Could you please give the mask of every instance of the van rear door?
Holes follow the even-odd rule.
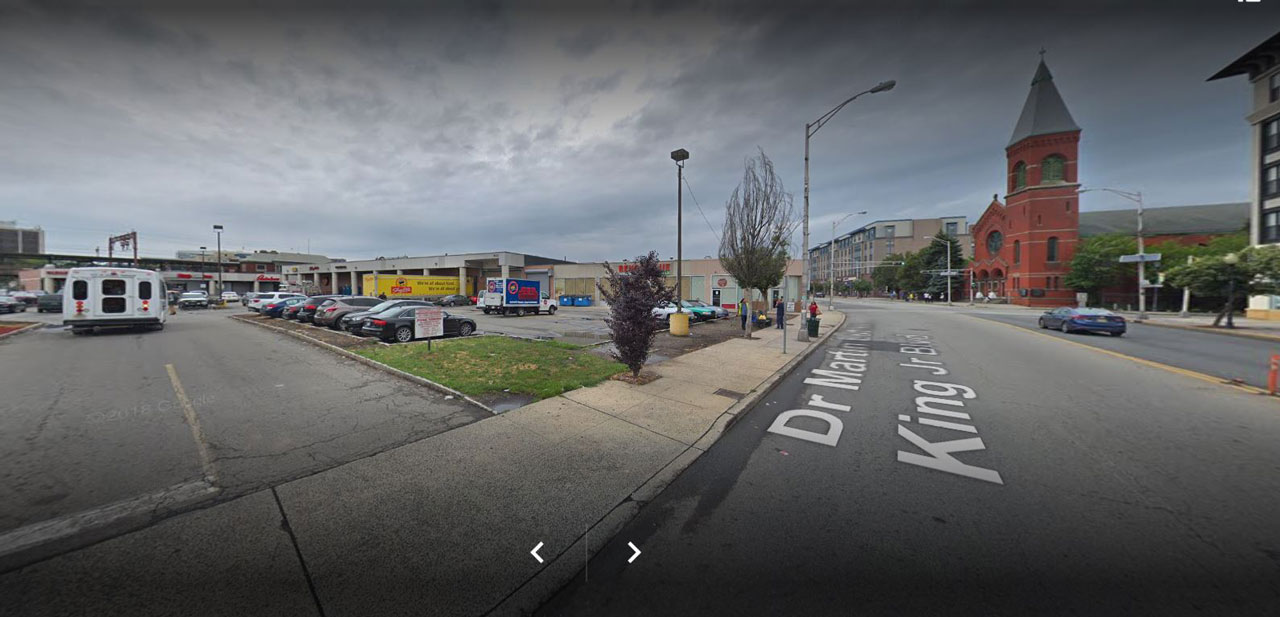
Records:
[[[103,276],[96,281],[97,300],[94,312],[101,317],[124,317],[133,316],[135,312],[136,280],[134,276],[121,273],[112,273]]]

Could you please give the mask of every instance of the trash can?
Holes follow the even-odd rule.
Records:
[[[820,320],[816,317],[812,317],[807,320],[807,332],[808,336],[813,337],[818,336],[819,326]]]
[[[573,306],[573,297],[566,295],[561,295],[558,299],[559,305],[564,306]]]
[[[589,307],[592,303],[592,298],[589,296],[578,296],[574,302],[574,306]]]

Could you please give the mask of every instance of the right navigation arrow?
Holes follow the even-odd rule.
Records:
[[[628,541],[628,545],[635,553],[628,559],[628,563],[632,563],[641,553],[640,549],[639,549],[632,543]]]

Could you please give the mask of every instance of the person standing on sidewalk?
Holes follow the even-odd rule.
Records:
[[[812,301],[808,308],[809,308],[810,318],[816,318],[820,311],[816,301]]]
[[[785,316],[785,302],[780,299],[776,303],[776,314],[777,318],[776,329],[783,329]]]
[[[745,331],[747,327],[747,322],[749,310],[745,298],[743,298],[738,305],[738,312],[741,319],[741,328]]]

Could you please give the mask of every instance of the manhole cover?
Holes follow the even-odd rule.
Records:
[[[714,394],[730,398],[737,400],[740,400],[745,397],[745,394],[730,390],[722,388],[715,391]]]

